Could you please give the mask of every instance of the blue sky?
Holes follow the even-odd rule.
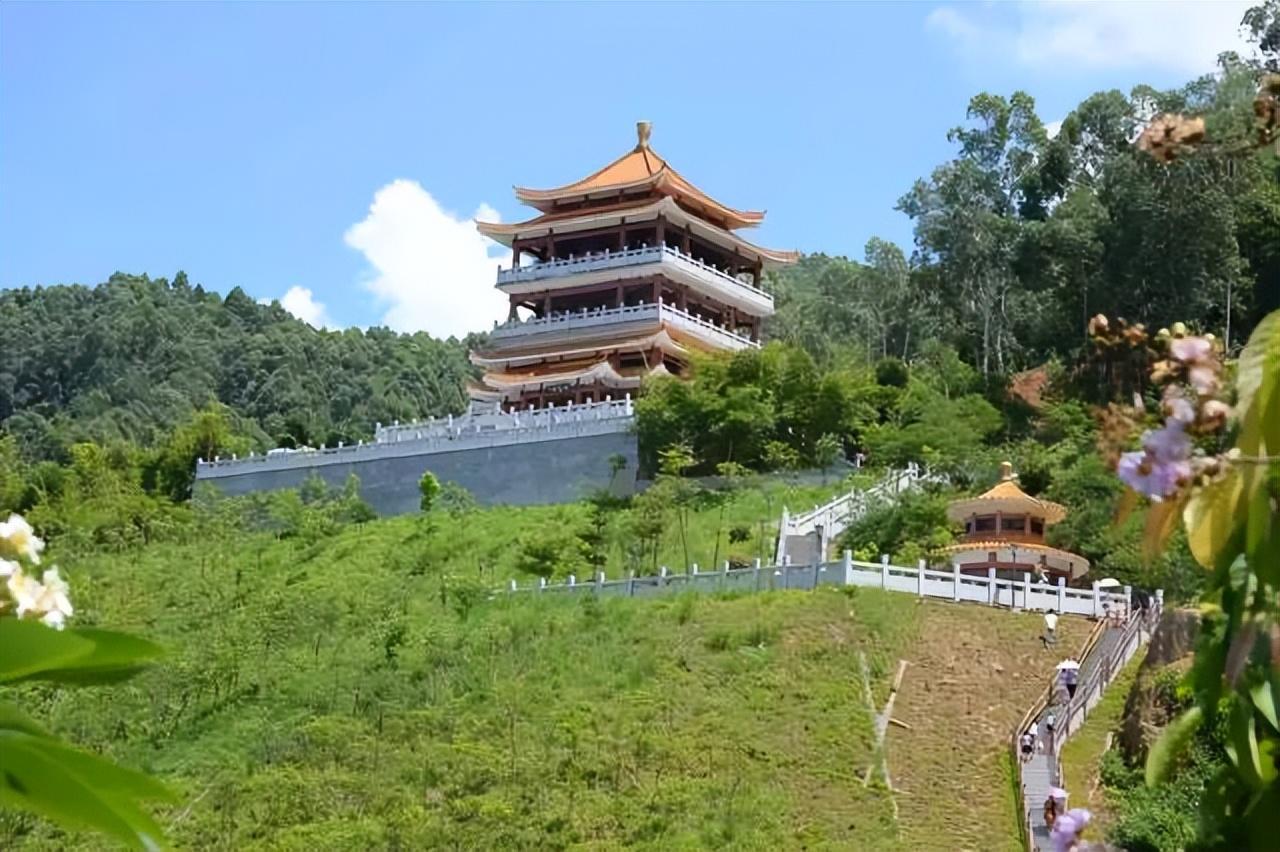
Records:
[[[495,264],[468,222],[479,209],[513,221],[530,215],[512,199],[511,185],[555,186],[586,174],[633,146],[636,119],[654,122],[653,146],[688,177],[729,205],[769,211],[768,221],[749,238],[766,245],[860,257],[867,238],[879,235],[910,248],[910,222],[892,207],[909,185],[951,154],[945,131],[963,120],[967,100],[975,92],[1029,90],[1046,122],[1061,119],[1082,97],[1102,88],[1176,84],[1211,68],[1216,52],[1239,46],[1235,26],[1246,4],[943,3],[879,4],[197,4],[0,4],[0,287],[101,281],[117,270],[169,277],[178,270],[221,293],[239,285],[256,298],[280,298],[304,320],[338,326],[385,323],[447,335],[488,327],[503,311],[492,287]]]

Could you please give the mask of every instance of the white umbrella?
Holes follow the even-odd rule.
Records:
[[[1056,800],[1066,800],[1068,795],[1066,791],[1059,787],[1051,787],[1049,791],[1049,796]]]
[[[1109,588],[1120,587],[1122,584],[1117,580],[1113,578],[1104,578],[1098,582],[1098,588]]]
[[[1080,663],[1069,659],[1062,662],[1057,665],[1057,670],[1076,669],[1080,669]]]

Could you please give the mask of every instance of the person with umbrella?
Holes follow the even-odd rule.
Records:
[[[1055,852],[1072,852],[1079,849],[1083,833],[1091,820],[1091,814],[1087,809],[1077,808],[1068,811],[1057,817],[1051,832],[1051,840]]]
[[[1065,688],[1068,695],[1068,700],[1073,699],[1078,685],[1080,663],[1072,659],[1068,659],[1058,664],[1057,668],[1059,683]]]

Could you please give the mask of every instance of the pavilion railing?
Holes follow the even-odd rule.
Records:
[[[624,306],[560,312],[544,317],[508,321],[495,327],[490,333],[490,338],[496,342],[542,333],[576,330],[628,322],[667,321],[732,349],[758,348],[760,344],[725,326],[714,323],[694,314],[661,301]]]
[[[689,256],[670,246],[646,246],[617,251],[607,251],[537,263],[512,269],[499,269],[496,280],[499,285],[530,282],[568,275],[612,269],[657,262],[671,263],[726,285],[741,288],[772,305],[774,297],[760,288],[699,259]]]

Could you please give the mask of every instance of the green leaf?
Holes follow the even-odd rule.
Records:
[[[1245,513],[1238,511],[1244,489],[1244,477],[1238,468],[1230,467],[1222,479],[1212,483],[1193,495],[1186,505],[1183,515],[1188,535],[1188,543],[1193,555],[1203,567],[1210,569],[1216,566],[1218,557],[1235,534],[1238,527],[1245,517]]]
[[[0,620],[0,682],[36,679],[70,683],[96,683],[116,681],[130,676],[163,652],[160,646],[144,639],[117,632],[88,628],[59,631],[34,621],[5,618]]]
[[[32,719],[16,707],[8,704],[0,704],[0,730],[13,730],[40,737],[47,737],[50,735]]]
[[[40,679],[72,683],[92,683],[113,682],[127,678],[135,674],[163,653],[163,648],[149,640],[123,633],[92,628],[79,628],[68,632],[79,638],[89,640],[93,646],[89,653],[40,675]]]
[[[1249,692],[1254,706],[1263,716],[1274,730],[1280,731],[1280,723],[1277,718],[1274,689],[1274,684],[1270,681],[1264,681],[1253,686]]]
[[[37,622],[10,618],[0,618],[0,682],[11,681],[59,667],[91,652],[94,647],[91,642],[68,631],[58,631]]]
[[[4,755],[4,767],[0,777],[0,803],[40,814],[60,822],[79,824],[102,831],[138,849],[153,850],[161,848],[164,839],[158,824],[135,803],[137,783],[130,780],[126,786],[116,786],[125,776],[136,775],[86,753],[76,752],[50,739],[12,730],[0,730],[0,750]],[[68,759],[68,753],[76,754],[76,759]]]
[[[1239,359],[1237,382],[1237,407],[1242,423],[1240,443],[1242,451],[1255,455],[1260,449],[1264,423],[1263,410],[1266,406],[1265,400],[1260,398],[1273,394],[1280,383],[1280,311],[1274,311],[1263,319],[1255,328]]]
[[[1225,747],[1229,756],[1239,771],[1242,778],[1252,787],[1261,788],[1264,784],[1262,776],[1261,760],[1255,731],[1252,705],[1242,700],[1235,700],[1230,711],[1228,737]]]
[[[1166,727],[1152,745],[1148,755],[1145,770],[1145,781],[1148,786],[1155,786],[1165,782],[1171,775],[1179,757],[1185,752],[1203,719],[1203,715],[1199,706],[1193,706]]]

